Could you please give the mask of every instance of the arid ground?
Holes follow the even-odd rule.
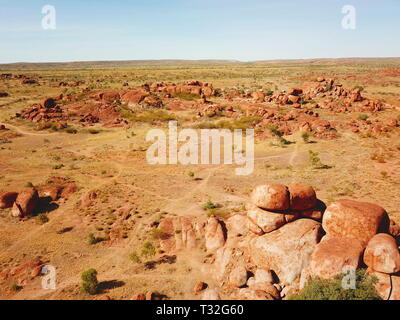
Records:
[[[211,288],[222,286],[214,277],[214,254],[206,249],[203,229],[208,217],[213,216],[228,224],[232,215],[246,215],[246,206],[251,192],[257,185],[301,183],[311,185],[316,191],[319,199],[326,204],[344,198],[375,203],[386,209],[391,219],[400,223],[399,195],[400,185],[400,59],[345,59],[341,60],[283,61],[248,63],[226,62],[204,64],[171,62],[163,64],[105,66],[93,64],[51,65],[0,65],[0,122],[4,127],[0,132],[0,193],[16,192],[35,187],[41,198],[30,215],[13,217],[11,208],[0,209],[0,299],[97,299],[106,296],[112,299],[130,299],[138,294],[154,292],[167,299],[200,299],[193,289],[201,280]],[[235,165],[149,165],[146,159],[146,134],[151,127],[167,130],[170,119],[177,120],[180,128],[255,128],[255,172],[247,176],[235,175]],[[189,248],[173,244],[171,249],[159,225],[165,218],[185,217],[194,222],[194,245]],[[97,269],[100,286],[99,293],[93,296],[81,291],[81,273],[88,268]],[[50,265],[56,267],[56,290],[44,290],[37,266]],[[220,294],[228,299],[233,292],[221,290]],[[175,236],[182,230],[174,228]]]

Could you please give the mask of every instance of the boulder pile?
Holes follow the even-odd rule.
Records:
[[[332,279],[340,275],[362,268],[379,278],[375,289],[385,299],[400,299],[400,254],[396,240],[399,233],[399,228],[382,207],[374,204],[352,200],[338,200],[326,206],[317,197],[315,190],[309,185],[296,183],[288,185],[270,184],[257,186],[251,193],[245,214],[234,214],[225,220],[215,217],[210,217],[205,221],[201,222],[193,218],[176,217],[163,219],[157,227],[165,232],[164,237],[161,241],[162,249],[169,252],[184,249],[202,248],[200,232],[204,235],[204,249],[208,254],[203,263],[209,264],[202,272],[211,272],[212,278],[207,284],[202,283],[202,288],[207,288],[203,293],[203,299],[235,299],[272,300],[283,299],[301,290],[309,279]],[[193,287],[197,295],[200,291],[197,284]]]
[[[77,191],[77,185],[73,182],[52,178],[47,181],[45,186],[39,190],[34,187],[27,188],[19,192],[0,192],[0,209],[7,209],[11,208],[11,216],[18,218],[28,218],[36,213],[43,206],[47,206],[49,203],[57,201],[60,199],[67,199],[72,194]]]

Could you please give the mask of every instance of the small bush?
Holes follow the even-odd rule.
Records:
[[[300,293],[290,296],[288,300],[381,300],[381,299],[376,291],[374,286],[377,282],[377,278],[366,274],[364,270],[357,270],[355,282],[356,284],[356,289],[345,289],[342,285],[342,281],[344,274],[334,279],[321,280],[317,279],[313,279],[308,282]]]
[[[157,228],[153,228],[155,229],[152,229],[151,233],[151,237],[156,240],[164,239],[168,237],[168,234],[161,230]]]
[[[34,187],[33,183],[31,182],[27,182],[25,186],[26,188],[30,188]]]
[[[89,233],[88,238],[88,244],[93,245],[100,242],[104,240],[104,239],[100,237],[96,237],[93,233]]]
[[[22,286],[20,286],[14,283],[14,285],[13,283],[10,287],[10,290],[14,292],[18,292],[18,291],[22,290]]]
[[[90,294],[93,295],[97,293],[98,289],[97,271],[92,268],[85,271],[81,274],[82,285],[81,289],[85,292]]]
[[[53,166],[52,169],[54,170],[58,170],[64,167],[64,165],[62,164],[57,164]]]
[[[203,206],[203,210],[210,210],[218,208],[220,208],[220,206],[221,205],[215,204],[210,200],[208,200]]]
[[[38,221],[40,224],[44,224],[48,222],[49,220],[48,216],[44,213],[40,213],[37,217]]]
[[[359,120],[365,121],[366,120],[369,118],[367,114],[360,114],[359,116]]]
[[[195,174],[194,172],[190,171],[189,173],[188,171],[188,175],[190,178],[194,178]]]
[[[136,252],[137,251],[133,251],[129,256],[131,261],[136,264],[140,263],[141,262],[139,257]]]
[[[147,257],[154,256],[156,252],[155,248],[151,242],[145,242],[142,247],[141,254],[143,256]]]
[[[304,131],[301,136],[304,142],[305,143],[309,143],[311,135],[308,131]]]
[[[364,87],[359,85],[357,85],[353,87],[353,91],[355,89],[359,89],[361,92],[364,91]]]
[[[326,165],[322,163],[320,157],[319,159],[319,154],[318,152],[314,152],[311,150],[309,150],[309,158],[310,164],[311,164],[313,168],[318,169],[328,169],[332,167],[327,165]]]

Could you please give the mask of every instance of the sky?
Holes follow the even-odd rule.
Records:
[[[400,57],[400,0],[209,0],[18,0],[0,0],[0,63],[25,62],[51,62],[74,61],[173,59],[229,59],[245,61],[283,59],[329,58],[350,57]],[[42,7],[51,4],[56,10],[56,30],[46,30],[42,28]],[[356,10],[356,29],[346,29],[342,27],[343,5],[352,5]]]

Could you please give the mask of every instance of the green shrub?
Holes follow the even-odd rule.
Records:
[[[364,87],[359,85],[357,85],[353,87],[353,91],[355,89],[359,89],[361,92],[364,91]]]
[[[203,206],[203,210],[210,210],[215,209],[221,207],[217,204],[215,204],[210,200],[208,200]]]
[[[89,233],[88,238],[88,244],[93,245],[100,242],[104,240],[104,239],[100,237],[96,237],[93,233]]]
[[[26,188],[30,188],[34,187],[33,183],[31,182],[27,182],[25,186]]]
[[[368,119],[370,117],[366,114],[360,114],[359,116],[359,120],[360,120],[364,121]]]
[[[129,256],[131,261],[136,264],[140,263],[141,262],[139,257],[136,252],[137,251],[133,251]]]
[[[317,279],[313,279],[308,282],[300,293],[293,295],[288,298],[290,300],[381,300],[381,299],[376,291],[374,286],[377,282],[377,278],[366,274],[364,270],[357,270],[355,279],[356,289],[345,289],[342,285],[342,281],[344,274],[334,279],[327,279],[323,280]]]
[[[40,224],[44,224],[48,222],[49,220],[48,216],[44,213],[40,213],[37,217],[38,220]]]
[[[332,167],[327,165],[326,165],[322,163],[320,157],[319,159],[319,154],[318,152],[314,152],[311,150],[309,150],[309,158],[310,164],[311,164],[313,168],[318,169],[328,169]]]
[[[22,286],[20,286],[14,283],[14,285],[13,283],[10,287],[10,290],[14,292],[20,291],[22,288]]]
[[[168,237],[168,234],[161,230],[157,228],[155,228],[151,230],[151,237],[156,240],[165,239]]]
[[[154,256],[156,252],[155,248],[151,242],[145,242],[142,247],[141,254],[141,255],[146,257],[153,256]]]
[[[175,96],[180,99],[188,101],[194,101],[200,98],[200,96],[196,94],[181,92],[183,93],[177,93]]]
[[[97,271],[92,268],[85,271],[81,274],[82,285],[81,287],[82,291],[83,291],[92,295],[96,294],[98,290],[98,288]]]
[[[304,143],[309,143],[309,142],[311,135],[308,131],[304,131],[301,135],[302,139],[303,139]]]

